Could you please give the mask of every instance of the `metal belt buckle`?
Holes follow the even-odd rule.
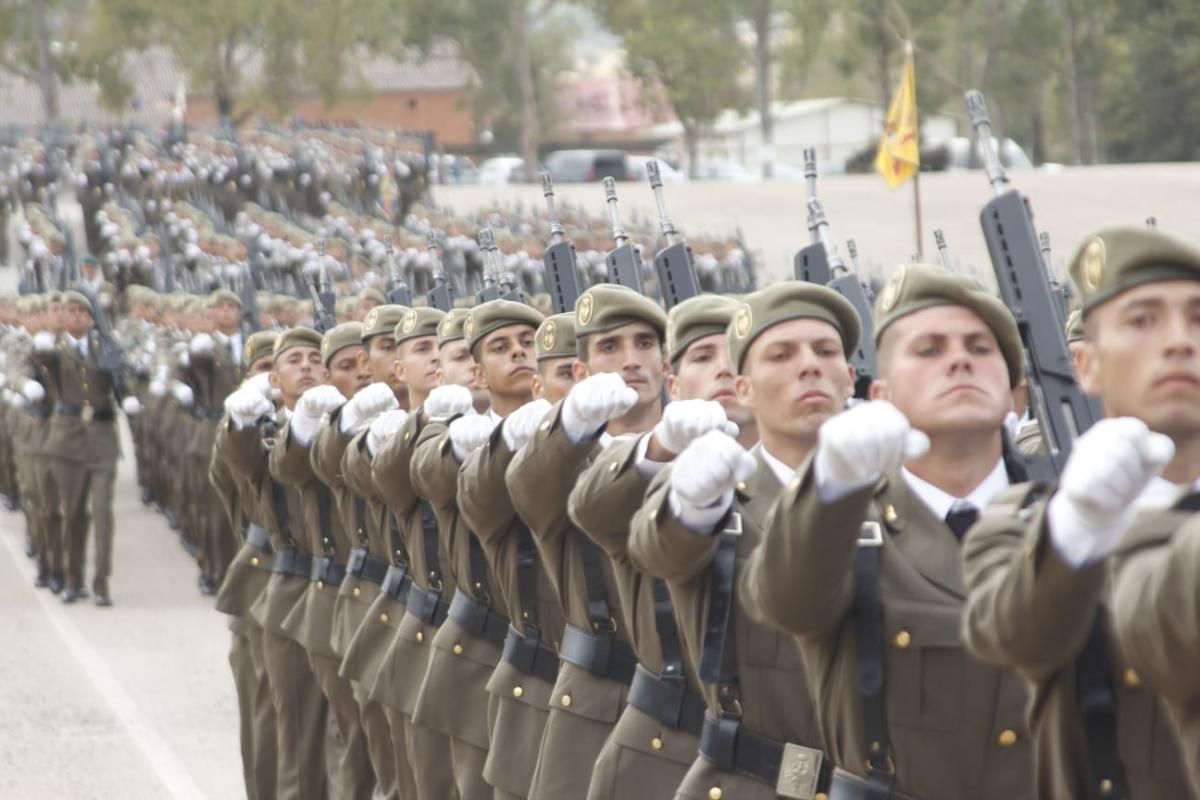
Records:
[[[743,531],[743,526],[741,514],[735,511],[730,514],[727,525],[720,533],[736,536],[742,535]]]
[[[813,800],[816,794],[823,756],[822,751],[787,742],[784,746],[775,793],[781,797],[797,800]]]
[[[874,521],[867,521],[862,524],[857,542],[858,546],[863,547],[881,547],[883,543],[882,532],[880,524]]]
[[[80,417],[85,423],[89,423],[93,420],[94,414],[94,408],[89,403],[82,406]]]

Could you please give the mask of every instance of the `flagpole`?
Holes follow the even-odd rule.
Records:
[[[912,181],[913,189],[916,247],[918,258],[923,260],[922,214],[919,181],[920,170],[918,157],[918,166]],[[905,39],[905,55],[915,73],[914,47],[911,39]],[[915,87],[914,90],[914,105],[913,112],[916,125],[918,155],[920,142],[920,121],[915,102]]]

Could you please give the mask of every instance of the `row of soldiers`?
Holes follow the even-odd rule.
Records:
[[[821,798],[1200,797],[1195,521],[1200,470],[1200,249],[1158,230],[1112,228],[1087,238],[1070,268],[1080,305],[1071,336],[1080,386],[1102,400],[1108,416],[1079,437],[1058,482],[1029,482],[1011,432],[1028,394],[1022,338],[1010,309],[968,278],[919,263],[895,270],[879,295],[872,321],[879,368],[866,397],[855,400],[854,356],[867,321],[835,290],[791,280],[736,298],[703,294],[665,310],[636,291],[605,283],[586,289],[571,311],[548,316],[509,298],[451,310],[383,304],[321,333],[305,326],[241,336],[221,331],[221,314],[237,315],[237,296],[218,292],[208,303],[214,329],[193,334],[173,368],[212,374],[213,393],[193,397],[212,424],[208,480],[240,545],[216,597],[230,621],[249,797],[536,798]],[[1103,648],[1115,704],[1096,704],[1097,676],[1080,668],[1086,648]],[[157,454],[156,472],[204,456],[177,448]],[[112,429],[113,405],[96,405],[87,426]],[[1040,449],[1036,421],[1021,430],[1022,450]],[[56,340],[64,357],[77,337],[70,329]]]

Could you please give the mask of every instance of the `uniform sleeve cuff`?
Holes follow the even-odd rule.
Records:
[[[724,494],[714,504],[701,508],[685,503],[672,488],[668,494],[668,501],[672,513],[685,528],[699,535],[710,535],[715,532],[718,525],[728,512],[733,503],[734,497],[733,491],[728,491]]]
[[[669,463],[651,460],[646,457],[651,434],[643,434],[638,441],[635,452],[635,468],[638,476],[644,480],[651,480]]]
[[[1124,517],[1114,525],[1098,528],[1087,524],[1081,520],[1065,496],[1060,493],[1054,495],[1049,502],[1046,514],[1046,522],[1052,544],[1064,561],[1074,569],[1082,568],[1107,557],[1115,548],[1125,527]]]

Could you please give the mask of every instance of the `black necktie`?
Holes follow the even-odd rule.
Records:
[[[977,520],[979,515],[978,509],[969,505],[963,505],[958,508],[950,510],[946,515],[945,522],[960,542],[964,535]]]

